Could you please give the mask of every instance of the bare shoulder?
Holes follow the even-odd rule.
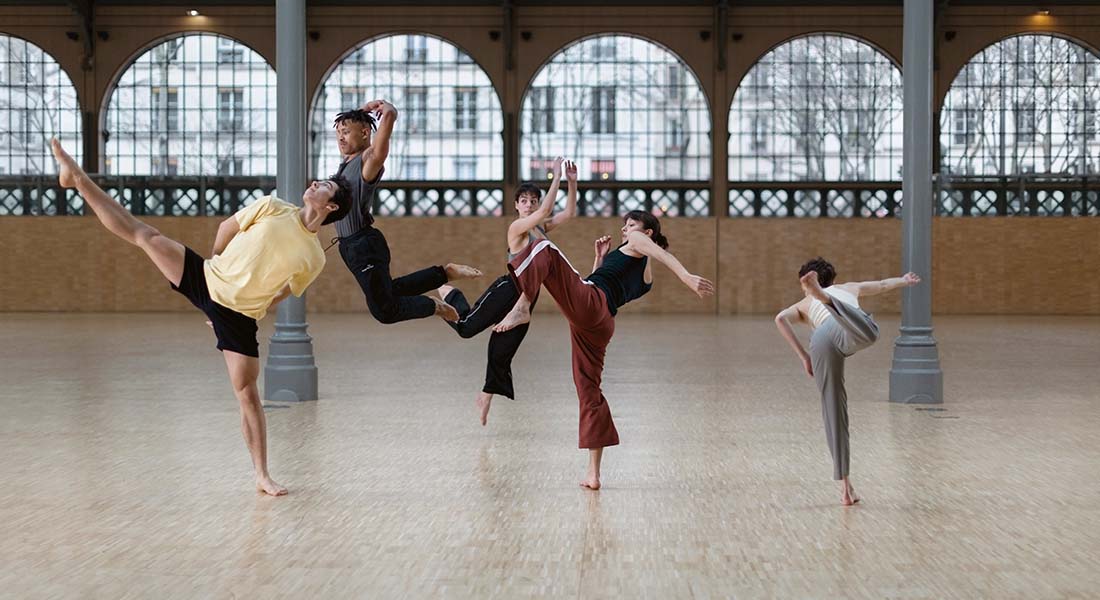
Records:
[[[811,302],[811,298],[805,296],[791,307],[797,312],[798,318],[802,321],[809,322],[809,311]]]

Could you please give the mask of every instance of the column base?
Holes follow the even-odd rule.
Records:
[[[298,325],[277,325],[277,330],[270,340],[269,353],[264,369],[264,400],[287,402],[313,401],[318,399],[318,370],[314,362],[311,336],[305,334],[305,323]]]
[[[937,345],[933,337],[931,328],[902,328],[902,335],[895,340],[893,364],[890,373],[890,383],[889,398],[890,402],[909,404],[943,404],[943,373],[939,362]]]

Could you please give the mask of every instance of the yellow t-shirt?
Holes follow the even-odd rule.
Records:
[[[210,296],[216,303],[258,320],[263,317],[275,296],[288,284],[294,296],[301,296],[321,271],[325,263],[325,254],[316,233],[309,231],[301,221],[300,208],[271,196],[266,196],[234,214],[240,229],[222,253],[205,261],[204,271]]]

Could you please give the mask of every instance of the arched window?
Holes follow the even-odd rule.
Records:
[[[584,38],[563,48],[540,68],[523,97],[520,124],[520,178],[544,182],[548,176],[547,165],[560,154],[577,162],[580,179],[598,182],[698,182],[710,179],[710,117],[707,100],[694,73],[677,55],[657,43],[630,35],[612,34]],[[708,191],[702,188],[673,189],[666,185],[658,189],[586,190],[583,197],[585,214],[598,215],[645,208],[660,214],[706,214],[709,210]]]
[[[56,166],[49,149],[48,142],[51,137],[57,137],[79,162],[82,154],[81,113],[76,90],[70,78],[53,57],[34,44],[12,36],[0,34],[0,175],[35,175],[56,173]],[[11,207],[4,206],[0,214],[14,214]]]
[[[503,116],[499,98],[486,72],[463,50],[443,39],[423,34],[399,34],[371,40],[351,51],[329,74],[318,91],[313,104],[310,133],[312,169],[316,177],[335,173],[342,160],[336,146],[332,119],[341,111],[357,108],[374,99],[384,99],[394,104],[399,112],[386,163],[385,181],[422,182],[502,181],[503,177]],[[380,195],[379,214],[492,214],[501,210],[500,188],[472,190],[440,189],[384,189]]]
[[[110,175],[208,176],[273,176],[276,172],[276,76],[274,70],[259,54],[232,38],[210,33],[186,33],[162,41],[137,57],[119,78],[107,102],[105,114],[103,172]]]
[[[972,58],[957,75],[947,93],[941,114],[941,173],[946,177],[987,176],[1011,176],[1031,174],[1100,175],[1100,55],[1070,40],[1046,34],[1027,34],[1007,38],[987,47]]]
[[[734,96],[729,115],[729,180],[736,182],[888,182],[901,180],[902,148],[902,74],[887,55],[864,41],[838,34],[813,34],[792,39],[774,48],[749,70]],[[859,194],[852,190],[809,191],[731,189],[730,215],[836,216],[880,214],[877,209],[865,210]],[[875,190],[865,197],[871,204],[893,202],[893,190]]]

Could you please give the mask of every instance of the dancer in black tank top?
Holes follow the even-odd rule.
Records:
[[[520,186],[515,195],[515,206],[518,216],[508,228],[508,257],[509,261],[529,245],[547,238],[547,233],[555,230],[576,215],[577,179],[576,163],[557,157],[552,165],[553,180],[546,194],[540,199],[540,191],[534,183],[526,183]],[[462,338],[469,338],[500,322],[518,300],[519,294],[508,274],[493,281],[471,308],[461,291],[449,286],[442,286],[439,290],[441,297],[459,312],[459,321],[449,324]],[[524,324],[504,332],[492,332],[489,341],[485,383],[475,402],[483,427],[486,423],[493,395],[498,394],[515,399],[511,368],[512,361],[528,331],[528,325]],[[565,209],[557,214],[553,213],[562,173],[563,164],[568,183]],[[536,295],[531,304],[538,300]]]
[[[634,211],[626,215],[622,229],[622,245],[610,252],[610,236],[597,239],[594,272],[587,278],[582,278],[565,257],[549,240],[542,240],[530,246],[512,261],[509,266],[521,295],[515,306],[494,330],[505,331],[531,321],[531,297],[544,285],[569,322],[572,340],[573,375],[580,405],[579,447],[590,449],[588,474],[580,486],[595,490],[600,488],[600,471],[603,447],[618,445],[619,439],[607,402],[601,391],[602,370],[607,347],[614,332],[615,318],[618,308],[648,292],[652,286],[651,258],[663,264],[675,273],[685,285],[701,297],[713,295],[715,286],[709,280],[688,272],[678,260],[666,250],[669,242],[661,233],[659,220],[649,213]]]
[[[373,100],[359,109],[339,113],[334,122],[339,150],[344,160],[339,170],[353,187],[353,205],[347,216],[336,223],[341,257],[361,287],[372,316],[381,323],[388,324],[436,315],[450,321],[459,319],[456,310],[444,302],[424,294],[454,280],[481,276],[481,272],[469,266],[451,263],[444,266],[433,266],[395,279],[389,274],[390,252],[385,237],[373,224],[372,210],[377,189],[383,174],[397,112],[393,105],[382,100]]]

